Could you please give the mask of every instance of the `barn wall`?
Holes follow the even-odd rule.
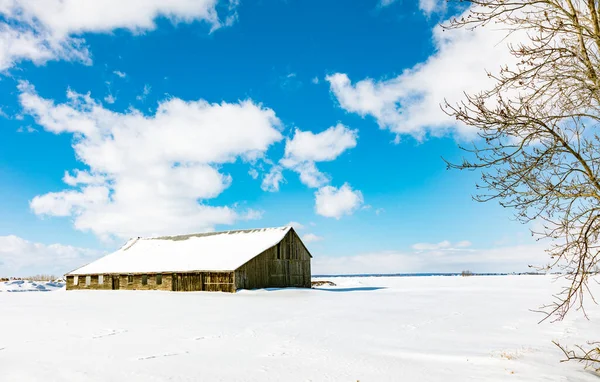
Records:
[[[110,274],[104,275],[104,284],[98,284],[98,275],[91,275],[91,281],[90,286],[86,285],[86,275],[79,275],[79,280],[78,285],[74,285],[74,276],[67,276],[66,285],[67,290],[113,290],[113,277],[119,279],[119,290],[172,290],[172,277],[170,273],[162,275],[162,284],[158,285],[156,282],[156,274],[147,274],[147,285],[142,285],[142,274],[136,274],[132,275],[133,279],[131,284],[128,281],[128,274]]]
[[[113,290],[113,285],[112,281],[113,277],[118,278],[119,282],[119,290],[155,290],[178,291],[208,291],[235,292],[234,276],[233,272],[191,272],[187,273],[165,273],[162,277],[162,285],[156,284],[156,274],[146,274],[147,278],[147,285],[142,285],[142,279],[144,274],[132,274],[132,283],[129,283],[129,274],[104,275],[104,284],[98,284],[98,275],[91,275],[90,286],[86,285],[86,275],[80,275],[78,285],[74,285],[74,276],[67,276],[66,285],[66,290]]]
[[[162,276],[162,282],[161,286],[156,283],[156,274],[148,274],[147,285],[142,285],[142,278],[143,274],[134,274],[133,277],[132,283],[128,283],[128,276],[130,275],[124,274],[119,275],[119,290],[165,290],[170,291],[172,288],[172,275],[169,273],[163,273]]]
[[[253,289],[269,287],[303,287],[310,288],[311,284],[311,272],[310,255],[304,246],[297,234],[292,229],[279,244],[265,251],[236,270],[235,275],[236,289]]]
[[[235,292],[234,273],[232,272],[192,272],[188,273],[178,273],[173,275],[173,291],[208,291],[231,292]]]
[[[74,285],[74,276],[66,276],[66,290],[76,290],[80,289],[83,290],[87,289],[102,290],[108,290],[112,289],[112,283],[110,275],[104,275],[104,283],[99,285],[98,280],[98,275],[91,275],[91,282],[89,286],[86,285],[86,275],[78,275],[78,285]]]

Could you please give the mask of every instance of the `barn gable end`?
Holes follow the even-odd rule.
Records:
[[[277,244],[263,252],[240,267],[235,272],[236,289],[252,289],[270,287],[303,287],[310,288],[311,284],[311,269],[310,262],[312,257],[294,230],[291,228],[284,238]]]

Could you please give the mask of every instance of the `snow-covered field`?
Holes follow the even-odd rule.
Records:
[[[64,282],[53,281],[53,282],[40,281],[40,282],[24,280],[11,280],[13,281],[0,282],[0,292],[32,292],[55,291],[60,289],[65,286]]]
[[[564,322],[536,324],[541,315],[528,311],[547,301],[557,287],[547,276],[489,276],[485,277],[414,277],[330,278],[339,286],[329,288],[243,291],[236,294],[117,291],[60,291],[49,293],[0,293],[0,379],[8,381],[165,381],[491,381],[598,381],[597,377],[577,363],[559,363],[562,353],[551,343],[552,339],[572,344],[600,338],[600,307],[589,305],[590,322],[574,311]]]

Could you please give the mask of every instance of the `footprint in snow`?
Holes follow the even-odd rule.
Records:
[[[146,356],[148,357],[141,357],[137,359],[140,361],[154,359],[162,357],[169,357],[176,356],[184,354],[190,354],[188,353],[190,352],[186,351],[182,353],[168,353],[156,355]]]
[[[202,336],[194,338],[194,340],[202,340],[219,339],[223,337],[223,336],[219,334],[220,335],[212,335]]]
[[[211,335],[199,336],[192,339],[194,340],[209,340],[213,339],[230,338],[239,338],[256,337],[256,331],[253,329],[247,329],[240,333],[222,334]]]
[[[106,337],[113,336],[119,334],[125,333],[128,331],[126,330],[116,330],[112,329],[107,333],[93,336],[92,339],[98,339]]]
[[[267,357],[285,357],[291,355],[285,352],[273,352],[271,353],[266,354]]]

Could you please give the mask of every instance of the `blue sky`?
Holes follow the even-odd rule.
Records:
[[[216,1],[160,0],[149,2],[120,1],[102,6],[93,1],[33,2],[22,0],[0,6],[0,124],[0,275],[65,272],[118,247],[129,237],[283,225],[293,222],[315,257],[315,273],[498,271],[523,271],[532,263],[544,263],[542,247],[531,239],[528,228],[512,220],[510,212],[493,203],[479,204],[471,200],[479,174],[447,170],[442,158],[457,161],[462,155],[457,146],[476,139],[474,132],[443,114],[438,106],[443,100],[460,101],[463,91],[478,91],[490,85],[484,71],[510,59],[503,44],[489,44],[502,38],[495,30],[442,32],[437,24],[465,10],[432,0],[364,2],[275,0]]]

